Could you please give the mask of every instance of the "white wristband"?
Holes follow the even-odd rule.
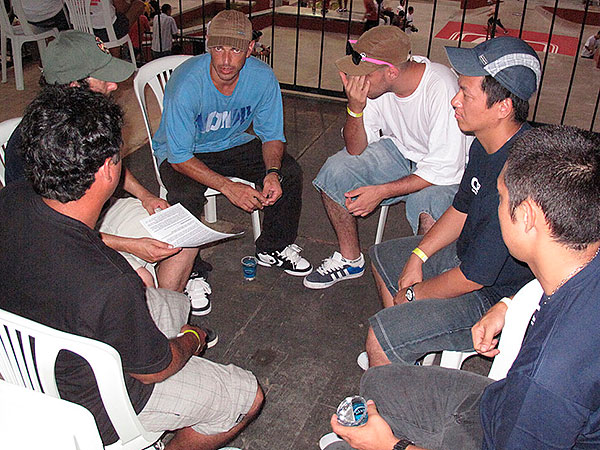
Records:
[[[503,303],[509,307],[512,301],[512,299],[508,297],[504,297],[498,301],[502,303]]]

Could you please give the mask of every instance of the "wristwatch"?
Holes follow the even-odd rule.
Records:
[[[271,173],[276,173],[278,177],[279,182],[281,183],[283,179],[281,172],[279,168],[271,167],[273,168],[269,168],[266,172],[266,175],[268,175]]]
[[[394,445],[393,450],[404,450],[410,445],[415,445],[414,443],[409,440],[405,438],[402,438]]]
[[[414,287],[416,284],[414,284],[406,289],[405,296],[405,297],[408,302],[412,302],[415,298]]]

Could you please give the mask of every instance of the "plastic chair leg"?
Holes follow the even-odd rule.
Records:
[[[254,240],[255,242],[261,234],[261,227],[259,211],[255,210],[256,211],[253,211],[251,216],[253,232]]]
[[[207,202],[204,207],[204,214],[206,222],[210,223],[214,223],[217,221],[216,200],[216,196],[213,195],[207,198]]]
[[[434,362],[436,354],[435,352],[433,353],[428,354],[423,358],[422,365],[425,366],[432,366]]]
[[[440,364],[440,367],[443,367],[456,369],[460,369],[464,361],[471,356],[475,355],[477,353],[472,351],[467,352],[455,351],[443,351]]]
[[[24,90],[23,68],[22,63],[22,44],[24,43],[12,39],[13,60],[13,64],[15,76],[16,90]]]
[[[2,83],[7,83],[7,38],[6,33],[2,30],[0,33],[0,38],[1,56],[2,60],[1,63],[2,79]]]
[[[375,243],[375,244],[379,244],[382,240],[385,227],[388,213],[389,211],[389,205],[382,205],[381,208],[378,225],[376,234]]]

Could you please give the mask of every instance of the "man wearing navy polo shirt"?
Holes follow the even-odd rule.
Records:
[[[528,100],[536,90],[541,74],[539,60],[534,50],[522,40],[510,37],[503,37],[487,41],[465,53],[453,48],[446,48],[450,62],[459,74],[459,91],[451,101],[459,127],[464,132],[473,132],[477,138],[471,146],[469,161],[453,203],[424,237],[410,237],[389,241],[373,247],[370,252],[377,286],[385,308],[370,319],[370,328],[366,344],[370,367],[392,363],[412,364],[427,353],[444,350],[472,350],[470,329],[488,309],[504,297],[513,295],[533,277],[529,269],[510,255],[501,237],[497,211],[498,201],[496,179],[516,138],[530,128],[526,121],[529,107]]]

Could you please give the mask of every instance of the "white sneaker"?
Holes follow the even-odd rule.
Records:
[[[282,269],[288,274],[296,276],[306,276],[312,272],[312,265],[305,259],[301,257],[299,253],[302,251],[302,248],[295,244],[290,244],[282,250],[270,252],[257,252],[256,255],[257,261],[259,265],[267,267],[277,267]]]
[[[313,289],[323,289],[331,286],[340,281],[361,277],[365,271],[365,262],[363,254],[355,261],[350,261],[343,257],[337,250],[332,257],[326,258],[318,268],[304,279],[303,283],[305,287]]]
[[[319,441],[319,446],[321,450],[323,450],[333,443],[342,441],[342,439],[336,434],[332,432],[321,437]]]
[[[190,298],[191,304],[191,311],[192,315],[201,316],[210,313],[211,309],[211,302],[209,296],[211,293],[211,287],[205,279],[204,277],[196,277],[194,278],[190,278],[185,288],[184,293]]]
[[[366,352],[362,352],[358,355],[357,359],[357,363],[360,368],[364,371],[368,370],[369,366],[369,360],[368,356]]]

